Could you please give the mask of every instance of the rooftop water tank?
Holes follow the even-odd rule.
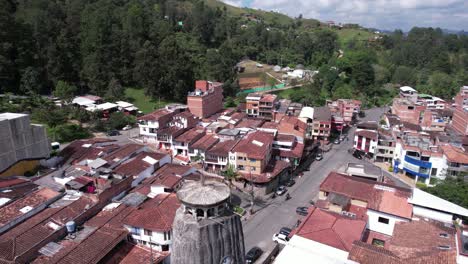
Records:
[[[65,224],[66,226],[67,232],[70,233],[74,233],[76,229],[76,223],[74,221],[70,221]]]

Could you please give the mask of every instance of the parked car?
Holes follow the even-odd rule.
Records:
[[[323,159],[323,155],[321,153],[317,153],[315,157],[315,160],[319,161]]]
[[[292,231],[292,229],[287,227],[282,227],[279,232],[279,234],[282,234],[286,236],[290,236],[289,235]]]
[[[347,134],[344,134],[340,136],[340,141],[344,141],[348,136]]]
[[[355,151],[355,153],[354,151],[352,155],[356,158],[360,160],[362,160],[362,156],[359,152]]]
[[[112,131],[107,132],[107,136],[115,136],[120,135],[119,131],[115,130],[110,130]]]
[[[296,182],[294,181],[296,180],[290,179],[287,183],[286,181],[286,186],[289,187],[293,186]]]
[[[279,186],[276,191],[276,194],[280,196],[286,193],[287,191],[286,187],[284,186]]]
[[[130,125],[126,125],[125,128],[124,126],[122,130],[127,131],[125,130],[129,130],[133,127]]]
[[[308,213],[308,207],[297,207],[296,209],[296,213],[299,215],[306,216]]]
[[[341,143],[340,139],[335,139],[333,143],[336,144],[340,144]]]
[[[288,240],[289,242],[289,237],[283,234],[274,234],[272,238],[273,241],[280,244],[287,244]]]
[[[258,247],[254,247],[248,251],[245,258],[245,262],[248,263],[253,263],[262,255],[263,251]]]

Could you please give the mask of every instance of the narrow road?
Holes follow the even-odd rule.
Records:
[[[320,184],[323,180],[331,171],[336,170],[350,162],[367,162],[357,160],[346,151],[352,147],[352,144],[355,128],[351,128],[348,132],[349,137],[349,141],[345,141],[338,145],[334,145],[330,151],[324,154],[323,160],[319,161],[313,161],[308,171],[304,171],[304,175],[300,178],[296,178],[296,184],[287,189],[291,196],[291,200],[285,201],[285,196],[276,197],[275,199],[268,198],[267,205],[262,208],[256,208],[256,212],[250,219],[246,220],[243,224],[246,251],[255,246],[262,248],[266,248],[272,241],[272,235],[277,232],[282,227],[292,227],[300,217],[295,212],[296,207],[301,206],[310,206],[309,201],[316,198],[318,194]],[[366,111],[366,117],[361,121],[378,121],[380,117],[387,109],[385,108],[375,108]],[[386,173],[387,178],[393,175]]]

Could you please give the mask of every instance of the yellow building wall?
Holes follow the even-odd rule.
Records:
[[[24,160],[16,163],[8,169],[0,173],[0,177],[19,176],[23,176],[26,172],[35,170],[39,165],[39,160]]]

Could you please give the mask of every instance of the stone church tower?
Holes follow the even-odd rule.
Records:
[[[181,207],[177,210],[173,225],[173,242],[171,256],[171,263],[176,264],[243,264],[245,255],[242,225],[240,217],[231,210],[229,200],[231,194],[228,186],[224,183],[212,180],[208,180],[205,182],[203,178],[202,181],[186,181],[178,192],[177,190],[177,196],[181,203]]]

